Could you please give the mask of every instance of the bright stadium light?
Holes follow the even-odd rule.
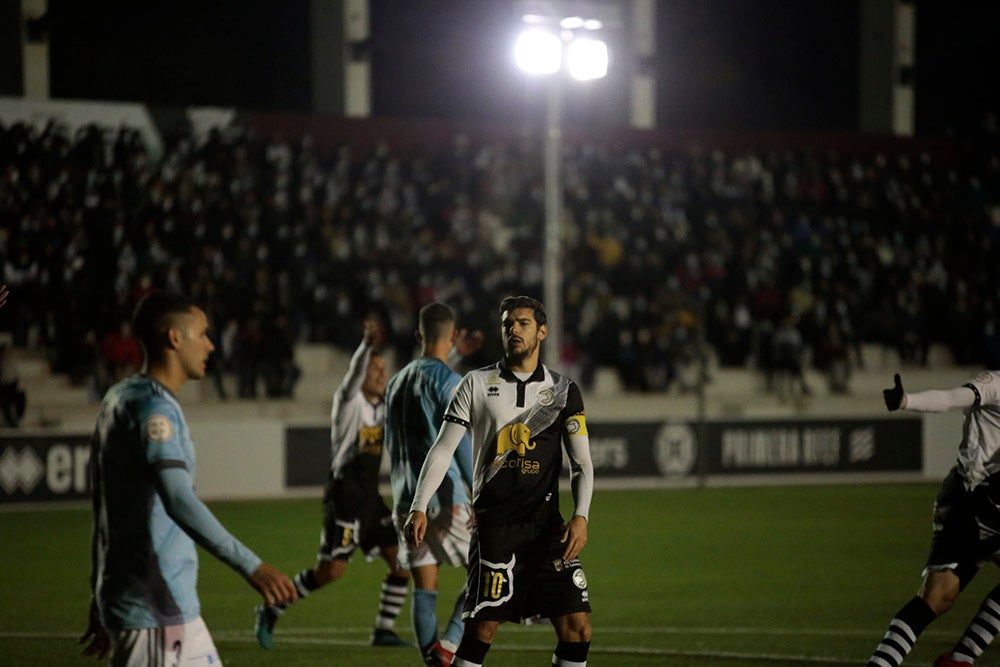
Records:
[[[581,38],[571,41],[567,46],[567,69],[571,77],[577,80],[584,81],[602,78],[607,74],[608,66],[608,52],[606,43],[600,40],[589,38]]]
[[[557,35],[542,29],[533,28],[525,31],[519,36],[515,45],[514,54],[515,60],[519,68],[530,74],[552,74],[561,70],[562,52],[563,48],[561,40]]]
[[[598,4],[576,0],[520,0],[521,18],[524,29],[515,43],[514,59],[520,69],[534,75],[548,75],[546,112],[544,171],[545,193],[544,268],[544,300],[548,316],[548,334],[544,352],[544,362],[550,367],[559,367],[562,343],[563,315],[561,236],[562,201],[561,150],[562,133],[561,127],[562,88],[565,76],[555,76],[561,72],[578,81],[590,81],[604,77],[608,71],[608,46],[595,35],[614,15]]]

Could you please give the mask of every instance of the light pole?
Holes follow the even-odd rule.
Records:
[[[559,367],[563,327],[563,313],[561,225],[563,203],[562,172],[562,74],[567,74],[575,80],[584,81],[601,78],[607,74],[608,56],[606,44],[592,35],[603,26],[601,20],[581,17],[572,11],[578,3],[568,2],[543,3],[545,12],[538,14],[539,3],[530,3],[533,11],[521,15],[526,30],[519,36],[515,49],[515,59],[519,67],[528,74],[547,76],[547,88],[544,154],[545,223],[544,228],[544,299],[548,316],[548,334],[543,361],[551,368]]]

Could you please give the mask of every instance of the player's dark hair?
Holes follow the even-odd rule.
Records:
[[[169,329],[174,326],[177,318],[190,313],[197,305],[188,298],[177,294],[155,290],[143,297],[136,306],[132,320],[133,332],[143,346],[147,362],[151,359],[158,359],[165,348]]]
[[[455,315],[452,309],[444,303],[435,302],[422,307],[419,313],[418,320],[419,331],[425,342],[434,342],[440,339],[448,326],[455,322]]]
[[[547,316],[543,304],[538,300],[528,296],[522,295],[517,296],[509,296],[503,299],[499,308],[501,316],[506,312],[514,309],[523,308],[528,308],[532,309],[536,323],[539,327],[547,323]]]

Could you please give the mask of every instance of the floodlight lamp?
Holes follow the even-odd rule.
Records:
[[[587,30],[595,31],[603,28],[603,22],[597,19],[588,19],[583,22],[582,27]]]
[[[560,70],[562,57],[562,42],[558,36],[550,32],[537,29],[529,29],[521,33],[516,42],[514,50],[515,62],[521,70],[531,74],[552,74]]]
[[[574,30],[585,26],[584,18],[577,16],[569,16],[561,19],[559,24],[561,28],[568,30]]]
[[[523,23],[531,25],[543,24],[547,22],[546,17],[538,14],[524,14],[521,19]]]
[[[602,78],[608,73],[608,52],[606,43],[600,40],[587,38],[578,38],[569,43],[567,49],[567,68],[571,77],[580,81]]]

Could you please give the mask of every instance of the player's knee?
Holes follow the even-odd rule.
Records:
[[[935,573],[928,577],[921,592],[921,596],[932,610],[939,616],[948,611],[953,605],[960,593],[961,589],[958,577],[950,572]]]
[[[499,626],[499,622],[487,621],[482,621],[468,620],[466,624],[465,632],[477,640],[491,645]]]
[[[338,559],[329,561],[321,561],[315,569],[315,574],[317,582],[322,586],[338,580],[343,574],[346,568],[346,561]]]
[[[591,642],[592,628],[590,621],[589,614],[583,613],[572,614],[560,619],[556,626],[558,640],[566,642]]]

